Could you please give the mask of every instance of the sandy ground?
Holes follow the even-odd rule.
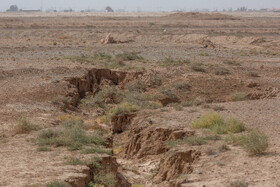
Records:
[[[41,186],[52,180],[64,180],[73,174],[78,175],[84,168],[65,165],[65,157],[76,155],[76,152],[70,152],[62,148],[57,148],[50,152],[36,152],[36,146],[25,139],[37,137],[38,131],[27,135],[12,135],[11,131],[21,117],[30,119],[40,124],[45,128],[53,127],[59,116],[65,113],[52,104],[51,100],[55,97],[64,95],[67,90],[67,78],[84,75],[87,68],[103,66],[99,64],[79,63],[64,59],[68,56],[77,56],[103,52],[114,55],[126,51],[137,51],[150,62],[141,65],[146,69],[166,78],[164,84],[169,84],[181,80],[190,80],[194,89],[187,99],[193,99],[199,96],[215,103],[210,105],[219,105],[224,106],[226,110],[220,113],[226,116],[233,116],[245,122],[247,128],[258,128],[269,136],[270,143],[269,151],[262,157],[250,157],[239,147],[231,147],[231,151],[211,156],[205,155],[202,147],[202,156],[193,173],[189,175],[190,182],[182,186],[225,186],[230,182],[238,179],[247,181],[250,186],[269,186],[276,187],[280,186],[280,148],[279,138],[280,104],[279,96],[280,84],[280,29],[280,14],[274,13],[234,13],[222,14],[217,17],[181,15],[170,16],[166,13],[115,13],[111,14],[99,13],[18,13],[0,13],[0,154],[0,186],[26,186],[37,185]],[[189,107],[180,112],[173,109],[169,112],[161,112],[157,110],[152,117],[154,121],[169,123],[177,123],[188,126],[189,122],[205,113],[208,109],[201,107]],[[162,60],[167,57],[179,59],[189,59],[206,65],[207,73],[194,72],[186,67],[160,68],[155,65],[157,61]],[[239,102],[224,102],[237,88],[249,94],[254,93],[261,95],[255,100]],[[231,71],[231,75],[223,76],[214,75],[211,68],[215,65],[221,65],[226,60],[233,60],[243,65],[239,67],[224,65]],[[110,33],[120,43],[104,45],[99,42],[105,37]],[[249,88],[245,86],[251,82],[255,82],[261,85],[256,88]],[[258,73],[259,77],[251,77],[247,75],[252,71]],[[209,56],[198,55],[202,52],[207,52]],[[223,167],[216,163],[224,162]],[[191,114],[191,110],[198,111]],[[59,83],[54,82],[59,79]]]

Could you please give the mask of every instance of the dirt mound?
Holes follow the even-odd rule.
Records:
[[[179,151],[166,157],[161,159],[159,167],[159,171],[154,180],[156,184],[157,183],[160,183],[164,181],[169,181],[173,179],[177,179],[180,175],[193,173],[193,169],[192,164],[193,164],[198,161],[200,156],[201,156],[201,152],[193,150],[189,150],[187,151]]]
[[[104,87],[104,85],[117,85],[122,87],[126,83],[132,80],[137,79],[141,74],[142,76],[143,72],[132,72],[116,71],[108,69],[100,69],[94,68],[90,70],[82,77],[76,77],[68,79],[70,83],[70,90],[68,94],[68,96],[72,98],[72,105],[77,106],[78,102],[83,98],[85,97],[88,92],[94,95]]]
[[[186,12],[188,13],[182,12],[176,12],[178,13],[174,13],[167,16],[168,18],[181,19],[188,19],[205,20],[238,20],[240,19],[232,16],[219,13],[209,13],[191,12]]]
[[[147,155],[156,155],[161,154],[167,151],[169,150],[166,146],[166,141],[171,140],[175,140],[180,139],[187,135],[194,135],[194,131],[190,131],[190,130],[177,127],[155,126],[151,126],[151,122],[146,122],[145,126],[140,122],[141,123],[137,123],[133,124],[133,130],[132,128],[129,134],[130,134],[130,138],[127,144],[124,149],[124,153],[126,158],[137,158],[139,159]]]

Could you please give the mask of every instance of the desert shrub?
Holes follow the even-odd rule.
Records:
[[[192,63],[191,65],[191,69],[198,72],[206,72],[206,71],[202,65],[201,63]]]
[[[214,106],[213,109],[215,111],[222,111],[226,109],[222,106]]]
[[[179,83],[175,83],[174,86],[177,90],[183,91],[187,91],[190,90],[191,86],[186,82],[177,82]]]
[[[87,63],[94,63],[94,58],[92,56],[81,54],[83,55],[77,56],[65,56],[64,59],[67,59],[72,61],[72,62]]]
[[[161,86],[162,84],[162,79],[157,77],[154,77],[149,80],[150,85],[155,86]]]
[[[133,105],[129,103],[122,103],[118,105],[110,110],[109,112],[112,116],[117,115],[125,114],[128,113],[132,113],[136,112],[140,110],[140,107],[135,105]]]
[[[44,146],[40,146],[36,149],[38,153],[39,152],[45,152],[50,151],[52,150],[48,147]]]
[[[237,62],[232,60],[226,60],[222,63],[229,65],[236,66],[240,66],[240,63]]]
[[[211,131],[217,134],[226,134],[228,131],[228,127],[226,123],[222,122],[223,123],[216,123],[212,126],[210,127]]]
[[[117,184],[117,180],[115,175],[111,172],[107,172],[103,171],[101,172],[100,172],[94,176],[94,179],[97,184],[101,184],[107,186],[115,186]]]
[[[103,154],[103,153],[105,154],[112,155],[112,150],[110,149],[108,149],[102,146],[97,146],[95,147],[89,148],[82,150],[82,152],[80,153],[85,154],[94,154],[98,153],[99,154]]]
[[[268,147],[268,138],[264,133],[255,130],[250,132],[242,138],[241,143],[242,143],[242,147],[252,156],[257,155],[261,155]]]
[[[170,89],[163,89],[162,88],[161,93],[165,95],[169,98],[174,99],[178,99],[177,95]]]
[[[236,133],[243,132],[245,129],[244,123],[234,118],[230,118],[230,119],[226,121],[227,127],[227,132],[232,133]]]
[[[64,182],[57,181],[54,181],[47,183],[46,187],[70,187],[70,185],[68,183]]]
[[[223,67],[218,67],[214,69],[214,73],[217,75],[225,75],[229,74],[229,70]]]
[[[38,125],[34,124],[26,119],[23,118],[23,120],[22,118],[14,128],[15,135],[16,134],[26,134],[32,132],[30,131],[35,131],[40,129],[40,127]]]
[[[221,144],[218,148],[219,151],[221,152],[225,152],[231,149],[229,147],[226,143],[222,143],[224,144]]]
[[[98,107],[105,109],[106,109],[106,104],[116,104],[121,102],[123,98],[122,98],[123,96],[121,92],[114,86],[109,86],[105,88],[97,93],[94,97],[88,96],[81,100],[81,102],[80,106],[83,108],[88,108],[86,109]]]
[[[138,80],[134,81],[133,81],[128,84],[127,85],[126,87],[129,91],[134,92],[144,92],[146,91],[146,87],[147,87],[144,83]]]
[[[185,101],[181,102],[181,105],[184,107],[189,107],[193,105],[193,102],[191,101]]]
[[[257,72],[253,72],[252,71],[248,72],[248,75],[252,77],[259,77],[259,74]]]
[[[239,180],[231,182],[230,183],[228,186],[229,187],[248,187],[248,184],[244,181]]]
[[[237,145],[241,145],[242,140],[243,136],[244,135],[238,135],[230,134],[226,137],[225,138],[225,142],[229,143],[230,144]]]
[[[172,59],[171,57],[167,57],[169,58],[166,58],[162,61],[161,61],[158,63],[162,66],[181,66],[190,64],[190,61],[188,60],[180,60],[176,59],[178,60]]]
[[[117,53],[116,58],[119,58],[125,61],[139,60],[143,60],[145,59],[141,56],[137,54],[139,53],[135,52],[124,52],[120,54],[118,54]]]
[[[94,60],[103,62],[110,61],[112,58],[112,56],[108,54],[104,53],[95,53],[93,57]]]
[[[65,146],[69,148],[71,150],[76,150],[80,149],[85,145],[93,144],[98,145],[105,144],[106,141],[103,137],[96,133],[92,133],[91,135],[87,135],[85,130],[83,128],[83,122],[78,120],[74,121],[68,121],[63,123],[64,128],[61,130],[56,130],[56,131],[49,129],[41,132],[37,138],[37,144],[40,146],[50,146],[52,145],[57,147],[58,146]]]
[[[199,98],[197,98],[192,101],[192,105],[197,106],[201,105],[205,102],[203,100],[198,97]]]
[[[215,125],[220,124],[224,124],[224,121],[222,117],[217,113],[214,112],[210,112],[204,115],[200,118],[195,120],[191,123],[191,126],[194,128],[210,128],[214,126]]]
[[[192,127],[195,128],[207,128],[209,129],[216,134],[239,133],[245,130],[245,128],[243,123],[234,118],[230,118],[229,120],[225,121],[222,116],[221,116],[217,113],[213,112],[209,112],[201,117],[201,118],[194,120],[191,124]]]
[[[243,101],[247,99],[245,93],[241,92],[234,92],[236,93],[232,94],[232,101]]]
[[[209,53],[201,51],[198,55],[201,56],[209,56]]]
[[[201,145],[206,144],[206,141],[204,137],[196,136],[185,136],[183,140],[184,142],[191,146]]]
[[[84,164],[86,163],[81,160],[77,158],[72,157],[68,159],[66,163],[68,165],[86,165]]]

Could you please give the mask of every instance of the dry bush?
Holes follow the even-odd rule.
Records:
[[[241,92],[236,92],[232,94],[232,101],[243,101],[247,100],[246,95],[245,93]]]
[[[40,127],[38,125],[34,124],[26,119],[21,119],[18,123],[14,128],[13,130],[15,134],[26,134],[32,132],[30,131],[35,131],[40,129]]]

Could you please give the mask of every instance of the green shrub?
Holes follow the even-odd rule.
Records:
[[[45,186],[48,187],[70,187],[70,185],[69,184],[65,182],[53,181],[54,182],[50,182]]]
[[[26,134],[32,132],[30,131],[35,131],[40,129],[41,128],[37,125],[32,123],[26,119],[23,118],[23,120],[22,118],[14,128],[15,135],[16,134]]]
[[[247,134],[247,135],[243,137],[241,143],[242,141],[242,147],[252,156],[257,155],[261,155],[268,147],[268,137],[263,133],[259,131],[252,131]]]
[[[235,92],[232,96],[232,101],[243,101],[247,99],[245,93],[241,92]]]
[[[195,120],[191,123],[191,126],[194,128],[210,128],[217,124],[224,124],[224,121],[222,117],[217,113],[213,112],[210,112],[204,115],[200,118]]]

